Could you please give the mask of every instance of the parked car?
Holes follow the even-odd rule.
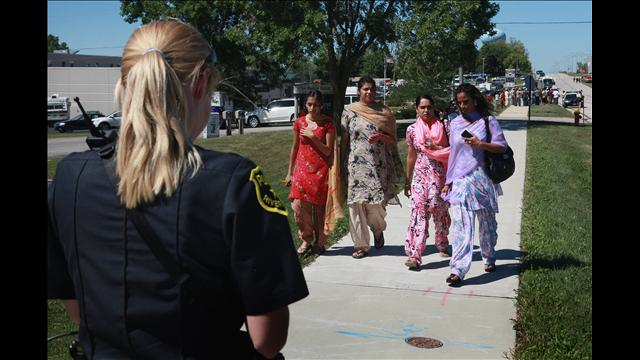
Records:
[[[92,120],[94,124],[98,129],[103,130],[108,130],[114,128],[119,128],[121,120],[121,112],[114,112],[104,117],[99,117]]]
[[[577,93],[573,92],[569,93],[565,93],[563,103],[563,107],[574,106],[578,106],[578,100]]]
[[[261,108],[257,108],[250,112],[246,113],[247,124],[253,128],[257,127],[262,124],[271,123],[277,123],[288,122],[292,124],[295,120],[295,103],[294,98],[285,98],[272,101],[265,107]]]
[[[53,127],[53,128],[61,133],[74,131],[75,130],[86,130],[89,128],[89,124],[85,120],[83,114],[79,114],[69,120],[56,122]],[[87,111],[87,113],[91,119],[99,118],[100,117],[104,117],[103,113],[99,111]]]

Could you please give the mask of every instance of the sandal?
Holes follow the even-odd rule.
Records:
[[[308,243],[303,241],[301,245],[298,247],[297,252],[298,255],[304,255],[311,250],[312,250],[312,246]]]
[[[385,243],[384,236],[384,235],[382,232],[379,237],[375,238],[374,239],[374,247],[377,249],[379,249],[383,247]]]
[[[446,282],[450,284],[451,285],[455,285],[459,284],[462,280],[459,276],[454,274],[451,274],[446,278]]]
[[[494,264],[485,264],[484,267],[485,272],[492,272],[496,270],[496,265]]]
[[[322,255],[326,250],[325,246],[323,245],[314,245],[312,249],[312,253],[318,255]]]
[[[360,249],[357,249],[352,255],[353,258],[356,259],[360,259],[366,257],[368,254],[368,252],[364,250]]]
[[[408,270],[418,270],[418,269],[420,265],[417,260],[409,258],[404,264],[410,269]]]

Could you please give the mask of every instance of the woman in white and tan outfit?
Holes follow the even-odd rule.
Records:
[[[357,259],[367,256],[370,248],[369,228],[373,232],[375,248],[384,247],[384,236],[383,232],[386,228],[386,204],[400,204],[397,195],[402,189],[395,184],[404,174],[397,148],[396,127],[395,117],[389,108],[374,101],[375,91],[375,81],[370,77],[366,76],[359,79],[358,86],[359,101],[346,106],[341,117],[341,145],[343,180],[346,180],[347,203],[350,217],[349,227],[355,250],[352,256]]]

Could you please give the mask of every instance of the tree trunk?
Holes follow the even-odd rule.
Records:
[[[344,107],[344,99],[348,83],[349,75],[345,68],[346,67],[342,60],[340,63],[329,67],[338,71],[332,71],[330,74],[333,93],[333,119],[338,135],[341,135],[341,130],[340,125],[342,112]]]

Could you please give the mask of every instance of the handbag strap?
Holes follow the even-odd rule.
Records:
[[[488,117],[484,116],[483,117],[483,118],[485,125],[486,132],[488,143],[491,143],[491,134],[488,122]]]

